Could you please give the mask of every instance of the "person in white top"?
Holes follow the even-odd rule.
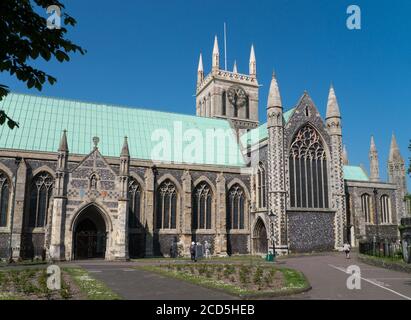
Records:
[[[343,251],[344,251],[346,255],[346,259],[350,259],[350,252],[351,248],[349,244],[348,243],[344,244],[343,249]]]

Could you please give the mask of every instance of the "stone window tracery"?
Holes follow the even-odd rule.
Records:
[[[9,205],[10,191],[10,186],[8,177],[2,172],[0,170],[0,227],[6,227],[8,221],[7,221]]]
[[[31,187],[30,194],[30,198],[29,227],[34,227],[38,228],[43,227],[47,224],[47,214],[52,196],[52,193],[54,181],[53,177],[47,172],[42,172],[34,177]]]
[[[386,195],[382,195],[380,199],[381,221],[382,224],[388,224],[392,223],[391,210],[391,202],[390,198]]]
[[[372,220],[371,207],[371,198],[369,194],[363,194],[361,197],[361,202],[362,210],[364,217],[366,223],[372,223],[373,219]]]
[[[234,184],[230,189],[228,193],[227,206],[227,230],[234,229],[245,229],[245,206],[246,204],[244,191],[239,184]]]
[[[199,229],[211,229],[212,221],[212,199],[213,195],[210,186],[205,182],[200,184],[194,189],[193,196],[193,216],[192,227],[194,230]]]
[[[157,200],[157,218],[156,223],[157,229],[176,229],[176,222],[177,200],[177,191],[175,186],[170,180],[166,180],[160,185],[158,189]]]
[[[129,183],[129,191],[128,189],[129,195],[129,227],[132,228],[138,228],[141,223],[141,188],[138,182],[134,178],[130,178]]]
[[[297,132],[291,145],[289,157],[290,177],[290,197],[291,207],[298,208],[329,208],[328,189],[327,156],[321,138],[317,131],[310,125],[306,125]]]

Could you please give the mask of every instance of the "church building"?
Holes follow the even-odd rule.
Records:
[[[0,107],[21,126],[11,131],[6,125],[0,126],[0,258],[70,260],[96,258],[111,260],[125,260],[136,257],[169,256],[178,242],[187,256],[191,242],[210,243],[212,255],[266,254],[270,249],[282,254],[340,249],[346,241],[357,247],[360,241],[379,239],[397,240],[399,234],[398,227],[401,218],[407,215],[405,197],[407,193],[405,164],[394,135],[389,153],[388,181],[381,180],[376,142],[371,137],[369,174],[362,167],[349,164],[340,109],[334,88],[330,87],[325,119],[306,91],[292,108],[283,104],[277,79],[273,73],[266,105],[267,123],[259,124],[259,86],[255,49],[251,48],[248,74],[239,73],[235,64],[233,71],[220,69],[220,56],[217,37],[215,39],[210,72],[206,75],[201,55],[197,75],[195,116],[23,94],[11,93],[0,103]]]

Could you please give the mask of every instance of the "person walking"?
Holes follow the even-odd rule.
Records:
[[[195,262],[197,262],[196,252],[197,250],[195,241],[194,243],[193,241],[190,247],[190,250],[191,260]]]
[[[343,247],[343,251],[344,251],[346,255],[346,259],[350,259],[350,254],[351,248],[349,244],[347,243],[345,243]]]

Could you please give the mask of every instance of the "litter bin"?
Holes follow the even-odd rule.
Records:
[[[266,258],[265,260],[269,262],[273,262],[275,258],[274,254],[272,253],[274,252],[269,251],[267,255],[266,254]]]

